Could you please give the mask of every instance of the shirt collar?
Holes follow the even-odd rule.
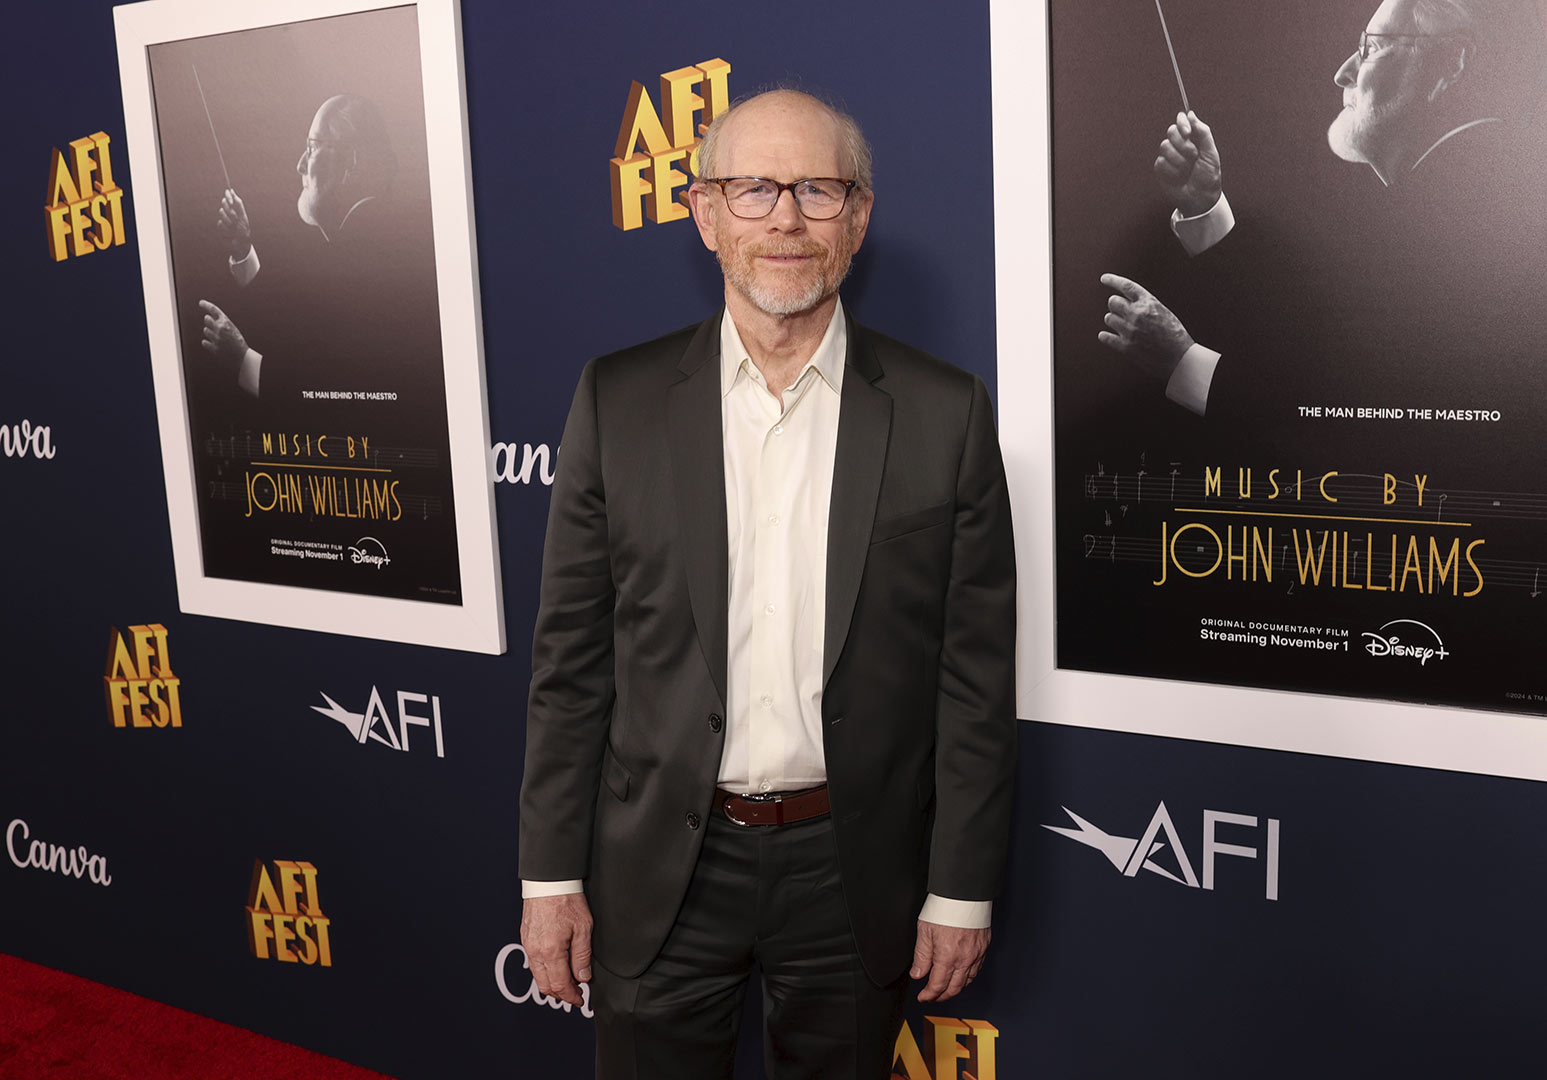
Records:
[[[1451,130],[1442,136],[1418,158],[1414,162],[1409,171],[1416,170],[1420,164],[1442,144],[1453,137],[1468,129],[1483,124],[1502,122],[1500,117],[1485,117],[1461,125]]]
[[[847,351],[847,323],[841,299],[835,305],[833,314],[822,340],[806,365],[802,368],[801,375],[810,367],[814,367],[833,392],[841,394]],[[755,368],[735,326],[728,307],[723,314],[720,334],[721,380],[722,397],[729,393],[744,368]]]

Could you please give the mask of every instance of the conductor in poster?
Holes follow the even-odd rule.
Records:
[[[1115,50],[1156,53],[1154,90],[1186,80],[1195,100],[1138,134],[1137,110],[1110,92],[1079,99],[1071,56],[1113,5],[1054,4],[1056,382],[1060,489],[1060,662],[1066,666],[1505,709],[1547,710],[1547,690],[1528,661],[1544,644],[1537,600],[1547,537],[1538,515],[1540,476],[1518,453],[1542,437],[1547,322],[1538,299],[1547,280],[1547,146],[1540,123],[1546,41],[1535,0],[1390,0],[1359,12],[1317,0],[1241,11],[1200,0],[1174,0],[1160,11],[1126,4],[1128,33]],[[1098,199],[1120,207],[1104,237],[1081,239],[1069,228]],[[1096,101],[1125,119],[1102,132],[1100,151],[1059,152],[1094,125]],[[1117,641],[1088,614],[1093,604],[1133,608],[1132,633]],[[1101,179],[1103,167],[1150,174],[1138,185]]]
[[[206,575],[444,603],[461,602],[415,10],[409,6],[154,45],[150,54],[198,500],[201,546]]]

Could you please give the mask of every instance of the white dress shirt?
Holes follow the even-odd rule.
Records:
[[[824,644],[828,523],[842,388],[847,352],[847,322],[840,302],[818,347],[790,387],[775,398],[744,345],[727,309],[721,322],[720,371],[729,564],[727,718],[718,784],[741,794],[805,789],[826,783],[821,714]],[[929,894],[918,917],[931,923],[966,928],[989,927],[993,902],[957,900]],[[523,898],[580,892],[582,881],[538,882],[523,880]]]

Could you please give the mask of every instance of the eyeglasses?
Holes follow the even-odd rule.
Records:
[[[733,215],[746,219],[758,219],[768,216],[773,210],[784,190],[790,191],[801,214],[809,220],[827,220],[837,217],[845,207],[848,194],[857,186],[858,180],[835,178],[804,178],[786,184],[762,177],[728,177],[724,178],[707,178],[702,182],[719,186]]]
[[[1412,41],[1420,39],[1447,39],[1464,38],[1469,35],[1455,33],[1445,34],[1414,34],[1372,33],[1361,30],[1358,47],[1355,52],[1361,64],[1367,61],[1378,43],[1401,40]]]

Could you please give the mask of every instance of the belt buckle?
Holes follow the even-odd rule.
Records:
[[[742,827],[758,827],[751,823],[738,818],[731,812],[731,798],[739,798],[745,801],[759,803],[783,803],[784,793],[753,793],[742,795],[733,795],[725,801],[723,808],[726,817],[732,822]]]

